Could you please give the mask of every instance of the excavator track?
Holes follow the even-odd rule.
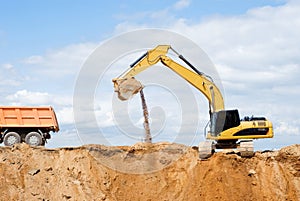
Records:
[[[250,141],[241,141],[240,143],[240,147],[239,145],[238,150],[241,156],[244,157],[252,157],[254,154],[254,145],[252,140]]]
[[[207,159],[212,156],[215,150],[215,148],[213,142],[214,141],[202,141],[204,142],[200,142],[198,148],[199,154],[199,158],[202,159]]]

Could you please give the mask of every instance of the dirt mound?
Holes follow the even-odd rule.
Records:
[[[178,144],[162,143],[149,145],[140,143],[133,146],[110,147],[98,145],[90,145],[74,148],[65,148],[55,149],[35,148],[22,144],[12,147],[0,147],[0,200],[140,200],[247,200],[300,200],[300,145],[289,146],[275,152],[256,152],[253,158],[242,158],[235,153],[226,153],[220,152],[215,154],[208,160],[199,160],[197,149]]]

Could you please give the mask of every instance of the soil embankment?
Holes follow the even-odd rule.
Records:
[[[17,145],[13,147],[0,147],[0,200],[123,200],[190,200],[231,200],[300,200],[300,145],[289,146],[273,152],[256,152],[253,158],[242,158],[235,153],[216,153],[210,159],[203,161],[199,160],[196,148],[187,147],[183,145],[164,143],[158,143],[148,146],[144,144],[137,144],[133,146],[109,147],[98,145],[89,145],[73,148],[48,149],[40,147],[33,148],[25,144]]]

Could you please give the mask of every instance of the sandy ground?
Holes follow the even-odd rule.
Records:
[[[199,160],[197,149],[178,144],[160,143],[151,145],[137,144],[132,146],[114,147],[108,147],[100,145],[89,145],[71,148],[48,149],[41,147],[31,147],[25,144],[20,144],[13,147],[0,147],[0,200],[88,200],[129,200],[151,200],[155,201],[162,200],[205,200],[209,201],[214,200],[289,200],[293,201],[300,200],[300,145],[289,146],[275,152],[256,152],[253,158],[242,158],[236,153],[227,153],[219,152],[215,154],[208,160]]]

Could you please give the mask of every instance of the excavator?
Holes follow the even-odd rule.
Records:
[[[120,100],[127,100],[135,94],[139,92],[143,89],[142,84],[134,77],[138,74],[159,62],[173,71],[202,93],[207,98],[209,105],[209,121],[205,128],[206,141],[200,142],[198,147],[200,159],[206,159],[212,156],[216,149],[237,149],[237,152],[243,157],[252,157],[254,154],[254,149],[253,140],[260,138],[273,138],[273,129],[272,122],[263,117],[245,117],[241,120],[237,109],[225,110],[224,100],[220,90],[216,85],[211,77],[200,71],[184,57],[176,51],[169,45],[160,45],[148,51],[129,66],[131,67],[118,77],[113,79],[114,89],[117,93]],[[171,49],[187,66],[186,67],[175,61],[168,54]]]

